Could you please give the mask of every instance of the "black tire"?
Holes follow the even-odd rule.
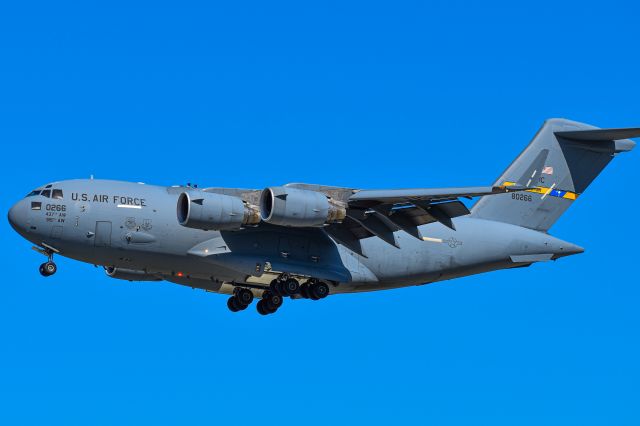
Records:
[[[44,268],[45,264],[44,263],[39,266],[39,270],[40,274],[44,277],[48,277],[49,276]]]
[[[57,267],[55,263],[53,262],[47,262],[43,264],[43,267],[48,276],[55,274],[57,271]]]
[[[237,312],[241,309],[238,309],[236,297],[230,297],[227,301],[227,305],[228,309],[232,312]]]
[[[267,300],[266,300],[264,304],[265,308],[264,308],[266,312],[267,312],[270,314],[277,312],[278,308],[274,306]],[[279,295],[278,297],[280,297]]]
[[[330,290],[328,285],[323,282],[319,282],[314,284],[310,287],[310,292],[313,299],[316,300],[322,299],[328,296]]]
[[[282,285],[283,293],[289,296],[296,294],[299,291],[300,285],[298,281],[292,278],[287,279]]]
[[[315,285],[318,283],[310,283],[308,287],[307,294],[308,292],[309,299],[316,301],[320,299],[316,294],[314,288],[315,290]]]
[[[272,280],[269,286],[269,288],[272,293],[277,294],[278,292],[277,286],[279,281],[277,279],[273,279],[275,280]]]
[[[268,311],[265,305],[265,301],[263,300],[259,300],[256,306],[257,308],[257,312],[261,315],[267,315],[271,313],[269,309]]]
[[[251,290],[244,288],[240,288],[237,292],[235,296],[236,297],[239,304],[246,306],[250,305],[253,301],[254,296]]]
[[[279,295],[270,293],[271,292],[266,292],[263,296],[262,302],[263,300],[264,309],[270,313],[276,312],[278,308],[282,305],[283,301],[283,297]]]
[[[305,282],[300,287],[299,292],[302,297],[306,299],[308,299],[310,298],[309,293],[309,284]]]
[[[262,300],[266,310],[274,312],[282,305],[283,301],[283,297],[277,294],[275,294],[269,291],[265,291],[262,296]]]
[[[277,295],[285,295],[284,290],[284,282],[277,279],[276,279],[271,282],[271,283],[269,287],[270,292]]]
[[[277,309],[283,304],[283,300],[282,296],[278,295],[274,295],[272,294],[271,296],[266,299],[269,306],[273,306],[276,310]]]

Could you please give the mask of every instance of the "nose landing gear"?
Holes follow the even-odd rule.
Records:
[[[56,273],[57,269],[57,268],[56,264],[52,261],[48,261],[40,265],[39,270],[40,274],[45,277],[51,276],[52,275]]]
[[[34,250],[48,257],[48,261],[44,263],[39,266],[39,271],[42,276],[47,277],[52,275],[57,272],[57,267],[53,260],[53,254],[59,251],[51,247],[45,245],[44,249],[37,247],[33,247]]]

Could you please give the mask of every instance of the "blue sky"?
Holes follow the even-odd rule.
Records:
[[[2,151],[3,211],[32,188],[49,181],[90,176],[168,185],[189,182],[215,186],[262,187],[296,181],[367,188],[478,185],[490,184],[529,141],[546,117],[564,117],[605,127],[640,126],[640,90],[636,2],[440,2],[365,2],[119,3],[13,2],[0,8],[0,144]],[[3,247],[0,296],[0,424],[77,425],[278,423],[283,424],[351,424],[634,425],[640,423],[640,354],[637,265],[637,196],[633,183],[640,181],[638,151],[615,160],[552,230],[552,234],[587,248],[584,254],[527,269],[497,272],[428,286],[287,304],[277,315],[262,318],[250,310],[234,316],[227,311],[224,297],[165,283],[128,283],[110,279],[94,267],[59,258],[59,274],[44,281],[36,269],[43,259],[1,220]]]

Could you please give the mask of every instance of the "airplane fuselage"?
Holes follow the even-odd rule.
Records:
[[[402,231],[395,232],[398,248],[374,237],[362,239],[362,256],[331,239],[321,228],[296,228],[262,224],[240,230],[224,231],[208,231],[181,226],[176,219],[176,205],[180,193],[196,190],[190,187],[166,187],[126,182],[88,179],[57,182],[46,188],[50,193],[27,196],[12,208],[9,217],[14,228],[25,238],[38,246],[53,250],[60,255],[91,264],[140,272],[140,278],[162,279],[189,286],[229,294],[237,284],[248,284],[258,288],[269,283],[274,273],[286,269],[301,277],[320,277],[330,282],[331,293],[367,291],[423,284],[494,270],[528,265],[536,261],[552,259],[581,252],[581,248],[544,233],[513,225],[470,217],[454,218],[455,231],[437,222],[420,226],[421,241]]]

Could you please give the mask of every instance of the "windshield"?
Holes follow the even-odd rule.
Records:
[[[59,200],[63,200],[63,191],[60,189],[51,189],[52,185],[47,185],[44,189],[40,188],[32,191],[24,197],[31,197],[40,195],[45,197]]]

